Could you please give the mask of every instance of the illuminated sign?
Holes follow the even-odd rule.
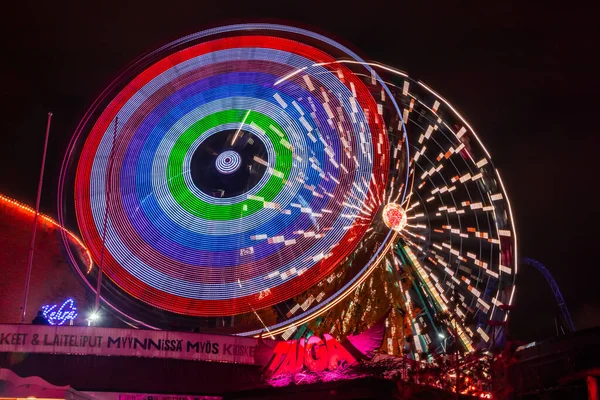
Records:
[[[59,306],[58,304],[46,305],[42,306],[42,312],[44,317],[50,325],[64,325],[68,321],[74,320],[77,316],[77,309],[73,299],[68,299]]]
[[[270,362],[266,365],[265,372],[270,376],[287,373],[295,373],[300,371],[305,368],[313,372],[336,369],[340,363],[345,362],[349,364],[355,364],[357,360],[346,348],[330,335],[325,334],[322,339],[317,336],[312,336],[307,340],[303,339],[283,342],[278,342],[273,349],[273,355]]]
[[[256,355],[257,363],[265,366],[264,373],[265,377],[273,377],[299,373],[305,371],[315,372],[336,370],[342,364],[355,365],[360,359],[372,357],[374,351],[381,347],[385,332],[385,321],[390,311],[388,311],[383,317],[370,328],[359,334],[349,336],[341,343],[329,334],[324,334],[322,338],[315,335],[307,339],[279,341],[272,347],[260,340]]]
[[[236,336],[202,334],[171,331],[163,331],[77,326],[58,326],[19,324],[0,324],[0,353],[40,353],[114,356],[127,357],[143,357],[167,359],[209,361],[256,365],[255,354],[258,343],[258,339]],[[70,302],[63,309],[63,314],[70,307]],[[59,312],[60,306],[50,312]]]

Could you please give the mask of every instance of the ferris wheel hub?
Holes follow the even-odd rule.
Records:
[[[386,226],[391,229],[397,232],[402,231],[406,227],[407,223],[407,217],[406,213],[403,208],[399,204],[395,203],[389,203],[384,207],[382,215],[383,219]]]
[[[240,168],[241,164],[241,159],[240,154],[232,150],[228,150],[223,152],[216,158],[215,163],[216,168],[220,173],[225,174],[231,174],[235,172]]]

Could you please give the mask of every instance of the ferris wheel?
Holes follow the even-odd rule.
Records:
[[[240,24],[211,29],[172,42],[136,60],[99,96],[73,135],[60,175],[59,216],[62,225],[78,229],[96,264],[91,268],[78,262],[72,248],[66,247],[73,263],[92,291],[99,287],[103,303],[130,322],[152,328],[198,326],[243,335],[256,335],[265,331],[275,338],[287,338],[304,325],[334,310],[362,289],[378,267],[388,265],[394,280],[386,307],[400,308],[416,338],[413,351],[422,354],[440,336],[455,336],[467,351],[490,342],[493,333],[486,321],[505,321],[514,292],[516,238],[508,198],[489,154],[468,123],[441,97],[423,84],[390,67],[366,62],[351,50],[324,36],[298,28],[266,24]],[[374,312],[376,306],[369,304],[364,313]],[[100,267],[105,277],[99,284]]]
[[[394,95],[403,109],[403,120],[407,128],[412,157],[409,162],[411,191],[404,204],[406,219],[400,222],[402,227],[397,252],[403,264],[408,265],[417,283],[415,287],[424,310],[445,315],[443,322],[425,311],[421,317],[411,314],[417,347],[425,347],[435,340],[432,335],[442,338],[455,335],[468,352],[480,345],[491,344],[499,322],[506,322],[515,289],[514,281],[517,270],[517,245],[511,208],[499,172],[494,167],[489,153],[468,123],[448,102],[423,83],[397,72],[401,77],[401,87],[395,87]],[[424,336],[419,334],[423,324],[434,327]],[[411,310],[411,302],[407,300],[406,309]],[[410,300],[410,292],[405,297]]]

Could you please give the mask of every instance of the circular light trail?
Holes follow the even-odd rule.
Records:
[[[387,173],[387,136],[381,133],[385,125],[369,88],[346,67],[328,68],[317,64],[333,61],[334,57],[315,47],[280,37],[242,34],[197,43],[167,55],[147,67],[120,90],[91,127],[79,158],[75,183],[76,198],[86,199],[75,204],[80,230],[94,258],[98,259],[103,247],[101,232],[105,213],[108,219],[104,273],[119,287],[137,299],[164,310],[192,316],[215,316],[245,313],[282,302],[316,285],[355,249],[377,211]],[[114,150],[111,156],[112,138],[116,116],[120,124]],[[201,161],[215,155],[216,175]],[[109,191],[113,200],[107,210],[105,196]],[[256,185],[244,184],[258,176]],[[207,155],[193,160],[197,151]]]
[[[188,327],[210,319],[213,328],[254,336],[263,331],[285,339],[317,316],[343,331],[350,315],[371,308],[377,290],[398,291],[399,306],[415,338],[411,351],[418,357],[442,338],[456,337],[466,351],[490,344],[494,333],[486,321],[505,321],[515,292],[517,244],[511,207],[501,179],[486,148],[466,120],[443,98],[425,85],[390,67],[366,62],[350,50],[326,37],[297,28],[265,24],[246,24],[216,28],[185,37],[146,55],[121,75],[93,105],[74,136],[60,175],[60,222],[76,222],[93,259],[97,262],[104,248],[104,301],[139,324],[156,327],[176,318]],[[371,275],[379,266],[389,274],[386,282],[374,286]],[[79,267],[83,277],[92,288],[96,271]],[[105,242],[101,236],[105,215],[108,222]],[[450,315],[443,323],[433,317],[441,313]],[[373,290],[366,300],[357,296],[365,290]],[[111,152],[117,116],[116,141]]]
[[[215,161],[215,165],[218,171],[221,173],[229,175],[235,172],[240,168],[241,164],[241,159],[240,155],[236,152],[231,150],[227,150],[219,155]]]

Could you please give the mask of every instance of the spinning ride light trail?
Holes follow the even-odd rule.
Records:
[[[429,316],[455,310],[449,321],[456,325],[462,344],[468,351],[490,340],[485,320],[507,318],[500,305],[510,304],[514,291],[516,240],[510,207],[499,176],[479,138],[451,105],[423,84],[390,67],[366,62],[348,49],[326,37],[298,28],[265,24],[246,24],[216,28],[183,38],[146,55],[116,79],[91,108],[74,135],[61,173],[60,218],[68,227],[76,224],[95,261],[105,246],[103,301],[146,326],[156,326],[167,317],[189,325],[212,318],[224,327],[224,316],[232,316],[227,327],[239,334],[254,335],[267,328],[272,335],[290,334],[296,327],[331,309],[360,287],[379,264],[392,259],[396,268],[413,277],[414,287],[398,283],[421,350],[440,337],[424,330],[427,324],[451,337],[450,328],[436,321],[425,321],[413,311],[426,309]],[[115,144],[113,174],[109,174],[111,123],[118,116],[120,127]],[[108,215],[106,242],[101,241],[103,215]],[[458,307],[449,307],[450,293],[456,293]],[[95,280],[94,272],[81,275],[88,283]],[[110,188],[111,200],[106,206],[106,188]]]
[[[171,312],[200,316],[241,314],[281,302],[315,285],[352,251],[369,226],[383,197],[380,182],[386,181],[387,143],[377,106],[367,87],[347,69],[331,70],[311,65],[334,58],[319,50],[284,38],[240,35],[196,44],[168,55],[132,79],[106,107],[91,128],[79,157],[75,185],[76,198],[86,199],[75,204],[79,227],[95,259],[102,252],[101,221],[107,210],[108,222],[104,274],[134,298]],[[108,183],[111,123],[117,116],[121,122],[114,153],[114,174]],[[116,197],[106,210],[105,195],[108,191]],[[195,163],[194,156],[199,153],[200,161],[213,159],[207,166]],[[292,79],[288,73],[310,66]],[[270,295],[257,298],[268,289]]]

